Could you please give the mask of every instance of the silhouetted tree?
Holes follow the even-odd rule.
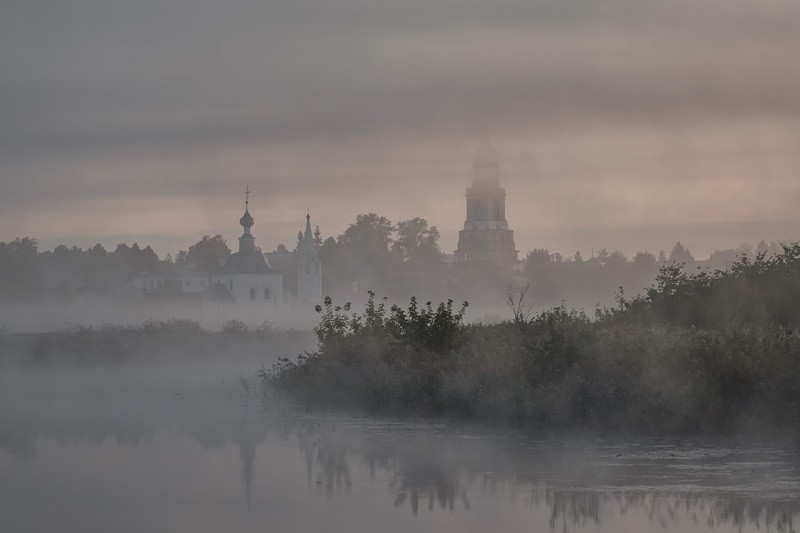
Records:
[[[42,292],[43,286],[39,271],[38,245],[36,239],[28,237],[16,239],[8,243],[0,243],[0,286],[5,295],[13,297],[22,297],[36,295]]]
[[[440,235],[438,230],[435,226],[429,227],[427,220],[418,217],[408,220],[397,223],[397,235],[392,245],[392,250],[402,256],[403,260],[416,266],[432,266],[441,262],[442,254],[438,244]]]
[[[314,239],[315,248],[318,250],[320,249],[323,243],[322,235],[319,227],[318,224],[315,228],[313,233]]]
[[[670,254],[669,258],[669,262],[674,263],[683,263],[687,266],[693,265],[695,261],[694,257],[687,248],[678,241],[673,248]]]
[[[212,237],[208,235],[203,236],[202,239],[190,247],[186,256],[187,263],[194,263],[200,269],[207,271],[211,271],[219,265],[221,259],[228,257],[232,253],[226,241],[221,235],[217,234]]]

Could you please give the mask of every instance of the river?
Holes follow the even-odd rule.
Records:
[[[273,532],[428,531],[454,532],[573,531],[608,532],[689,531],[792,531],[800,510],[800,460],[795,446],[788,443],[558,434],[426,421],[378,419],[304,410],[261,394],[251,365],[183,362],[106,367],[52,367],[4,368],[0,374],[0,532]]]

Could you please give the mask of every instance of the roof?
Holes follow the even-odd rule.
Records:
[[[231,254],[223,266],[215,271],[215,274],[270,274],[279,272],[271,267],[262,254],[257,249],[252,251],[241,251]]]

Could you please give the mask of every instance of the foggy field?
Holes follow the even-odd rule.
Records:
[[[20,333],[0,335],[0,368],[7,365],[12,366],[79,365],[98,366],[138,363],[189,361],[208,361],[220,364],[250,364],[245,374],[253,375],[258,366],[266,362],[276,361],[277,357],[300,353],[313,347],[313,336],[307,331],[278,329],[267,325],[252,328],[240,321],[228,321],[220,331],[205,330],[197,322],[175,319],[166,321],[148,321],[136,326],[109,325],[97,326],[80,326],[43,333]]]

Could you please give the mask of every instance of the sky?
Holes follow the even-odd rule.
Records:
[[[508,194],[506,213],[521,255],[541,246],[566,255],[598,248],[659,251],[681,240],[699,257],[747,241],[800,238],[800,2],[793,0],[176,0],[6,0],[0,4],[0,241],[26,235],[38,238],[42,247],[148,242],[162,255],[186,248],[205,234],[223,234],[233,246],[239,236],[244,187],[249,186],[256,241],[266,252],[282,242],[292,247],[308,208],[325,236],[340,234],[358,213],[376,212],[396,221],[422,216],[442,231],[442,249],[452,252],[464,220],[464,193],[471,180],[471,156],[485,127],[500,156],[501,181]]]

